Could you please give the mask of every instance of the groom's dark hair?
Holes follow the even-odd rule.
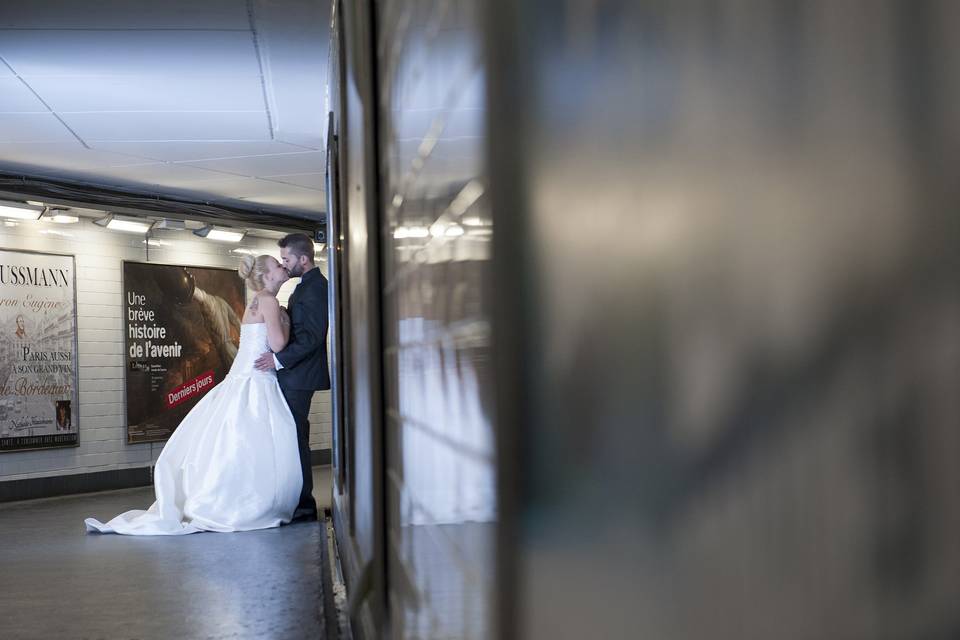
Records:
[[[312,264],[315,258],[314,243],[308,236],[302,233],[293,233],[287,235],[278,241],[279,247],[286,248],[296,256],[306,256]]]

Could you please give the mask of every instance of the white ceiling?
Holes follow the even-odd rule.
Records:
[[[32,176],[75,180],[152,194],[165,194],[316,219],[323,212],[325,101],[329,3],[317,0],[0,0],[0,170],[21,172]]]

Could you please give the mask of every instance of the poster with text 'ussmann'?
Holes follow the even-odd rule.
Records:
[[[123,307],[125,348],[127,443],[162,441],[168,438],[191,409],[226,376],[236,354],[239,343],[240,322],[245,304],[245,290],[243,282],[236,270],[124,261],[123,266]]]
[[[76,326],[75,263],[73,256],[0,249],[0,384],[0,452],[78,445],[77,341]]]

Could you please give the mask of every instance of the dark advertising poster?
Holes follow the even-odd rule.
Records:
[[[78,445],[78,399],[77,386],[75,267],[73,256],[0,250],[0,383],[0,452],[53,447]]]
[[[123,262],[123,279],[128,443],[162,441],[169,437],[184,417],[208,391],[224,379],[235,357],[239,342],[240,322],[245,304],[244,284],[235,270],[129,262]]]

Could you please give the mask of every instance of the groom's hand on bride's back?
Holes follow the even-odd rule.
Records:
[[[272,371],[276,369],[273,352],[267,351],[257,358],[255,362],[255,368],[261,371]]]

